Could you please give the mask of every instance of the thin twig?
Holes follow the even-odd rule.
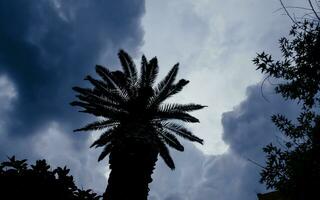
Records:
[[[279,0],[284,10],[289,18],[290,18],[293,23],[297,25],[297,23],[292,17],[285,6],[282,0]]]
[[[280,141],[281,138],[282,142],[285,141],[284,139],[279,137],[280,136],[275,135],[277,143],[283,148],[286,149],[288,149],[288,147],[284,146]]]
[[[267,77],[265,77],[260,86],[260,92],[262,96],[266,101],[270,103],[270,102],[264,95],[263,90],[263,86],[265,82],[270,76],[269,74]]]
[[[320,2],[319,4],[320,1],[317,1],[315,0],[316,4],[318,8],[319,10],[320,8]]]
[[[292,6],[286,6],[287,10],[288,8],[291,9],[296,9],[311,10],[312,12],[312,9],[304,8],[306,7]],[[284,9],[285,8],[280,8],[276,9],[273,13],[277,12]]]
[[[320,18],[315,10],[311,1],[312,0],[308,0],[310,6],[315,15],[318,19],[319,21],[320,19]]]
[[[278,86],[280,84],[278,83],[273,83],[269,80],[271,79],[267,79],[268,83],[271,85]]]
[[[249,158],[247,158],[248,161],[254,164],[263,169],[267,169],[264,167],[260,164],[254,161]]]
[[[315,17],[311,14],[313,14],[313,12],[309,13],[307,13],[302,16],[301,19],[305,19],[306,16],[310,17],[310,19],[313,19]]]

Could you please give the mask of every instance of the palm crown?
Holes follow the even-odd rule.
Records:
[[[184,148],[177,139],[175,134],[189,140],[203,144],[203,140],[194,135],[187,129],[177,122],[179,121],[195,123],[200,121],[198,119],[188,114],[188,112],[201,109],[206,106],[195,104],[186,104],[164,103],[166,99],[179,92],[187,85],[189,81],[182,79],[175,83],[175,79],[178,71],[179,64],[174,65],[165,78],[154,87],[155,80],[159,69],[156,56],[149,61],[142,55],[141,66],[141,71],[139,76],[135,65],[131,57],[125,51],[120,50],[118,54],[122,67],[123,71],[111,71],[99,65],[96,66],[96,72],[103,80],[97,80],[90,76],[85,77],[93,86],[93,89],[76,87],[72,88],[78,93],[77,97],[78,101],[71,102],[71,106],[79,106],[85,109],[78,112],[89,113],[103,118],[102,120],[91,123],[82,128],[74,130],[77,131],[106,130],[90,147],[105,147],[98,158],[99,162],[115,149],[120,148],[128,141],[133,141],[151,145],[158,151],[165,162],[171,169],[175,168],[174,163],[169,153],[167,145],[179,151],[183,151]]]

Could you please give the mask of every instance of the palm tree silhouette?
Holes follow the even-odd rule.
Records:
[[[148,185],[152,180],[151,176],[159,154],[171,169],[176,168],[166,145],[183,152],[184,148],[177,139],[175,135],[177,135],[194,142],[203,143],[203,140],[194,135],[187,129],[177,122],[181,121],[194,123],[200,120],[188,114],[188,112],[201,109],[206,106],[195,104],[162,103],[168,98],[181,91],[189,82],[183,78],[174,84],[178,69],[178,64],[174,65],[165,78],[154,87],[153,86],[158,73],[158,64],[156,56],[148,62],[145,56],[142,56],[140,77],[132,59],[125,51],[120,50],[118,54],[122,67],[123,71],[111,71],[99,65],[96,66],[96,72],[103,80],[98,80],[88,76],[84,79],[89,81],[94,86],[93,89],[76,87],[72,88],[78,93],[78,101],[71,102],[71,106],[79,106],[85,109],[78,112],[88,113],[104,118],[74,131],[106,130],[90,147],[105,147],[97,160],[100,161],[110,154],[109,161],[111,171],[108,182],[108,185],[104,195],[104,199],[117,200],[135,199],[142,200],[147,199],[149,189]]]

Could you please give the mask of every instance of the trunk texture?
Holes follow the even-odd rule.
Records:
[[[151,176],[153,172],[157,160],[158,152],[151,145],[138,143],[130,143],[132,144],[127,144],[120,148],[117,148],[110,153],[109,161],[111,172],[108,181],[108,185],[104,194],[103,197],[104,200],[147,200],[149,190],[148,185],[152,180]]]

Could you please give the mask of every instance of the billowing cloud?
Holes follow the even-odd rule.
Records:
[[[247,94],[248,98],[239,105],[232,111],[224,113],[222,117],[222,122],[224,130],[223,140],[230,145],[231,150],[246,158],[255,158],[253,159],[261,158],[261,148],[274,139],[277,143],[281,141],[279,131],[271,121],[271,115],[281,113],[293,118],[298,115],[298,107],[295,101],[284,101],[280,94],[275,94],[273,87],[268,84],[260,85],[251,86],[247,88]],[[266,98],[262,96],[266,94]]]
[[[194,132],[205,139],[205,145],[198,150],[193,147],[186,146],[187,151],[183,154],[172,152],[176,162],[182,168],[171,173],[159,162],[156,169],[152,186],[152,200],[169,199],[205,200],[210,199],[220,199],[227,200],[242,199],[257,200],[256,194],[265,191],[265,187],[259,183],[259,173],[261,169],[257,164],[264,164],[264,156],[261,147],[272,141],[277,144],[282,137],[271,121],[271,115],[277,113],[284,113],[294,118],[297,113],[297,106],[291,102],[286,102],[280,97],[274,94],[273,88],[268,83],[263,86],[263,92],[268,101],[262,97],[260,82],[262,77],[260,73],[255,71],[251,61],[257,52],[264,51],[271,52],[277,57],[279,53],[277,41],[281,37],[287,34],[291,23],[289,19],[282,15],[281,11],[276,12],[281,6],[278,1],[256,1],[248,0],[239,2],[235,0],[221,1],[184,1],[183,5],[178,1],[148,1],[146,5],[147,12],[143,20],[143,26],[147,29],[143,51],[151,56],[156,54],[159,59],[162,71],[166,71],[176,62],[180,62],[182,72],[181,77],[191,80],[190,85],[178,96],[170,101],[197,102],[210,106],[205,110],[195,113],[201,121],[200,125],[190,126]],[[290,1],[290,5],[295,5],[296,1]],[[157,40],[153,39],[156,34]]]
[[[259,173],[261,169],[258,165],[264,165],[264,154],[261,147],[273,141],[276,145],[281,141],[281,135],[274,125],[271,121],[271,114],[282,113],[292,117],[298,115],[298,107],[295,102],[289,102],[285,101],[278,95],[274,94],[273,87],[269,84],[265,84],[263,88],[263,92],[267,99],[263,98],[261,91],[261,83],[258,84],[248,87],[246,94],[246,99],[238,105],[234,107],[232,111],[226,112],[222,115],[223,135],[223,139],[229,146],[228,152],[218,155],[206,155],[191,144],[186,144],[186,152],[182,153],[172,152],[177,164],[177,170],[171,171],[160,161],[157,166],[154,176],[151,193],[152,198],[156,200],[165,199],[175,199],[198,200],[216,199],[229,200],[242,199],[253,200],[257,199],[257,193],[265,192],[265,187],[259,183]]]
[[[247,87],[260,81],[262,76],[256,71],[251,61],[257,52],[264,50],[279,53],[277,40],[288,32],[291,21],[279,12],[273,13],[281,6],[277,0],[273,1],[238,0],[216,1],[201,0],[197,1],[187,0],[182,3],[178,0],[171,0],[163,1],[151,0],[146,2],[146,14],[142,21],[146,31],[142,51],[149,56],[157,56],[161,67],[160,72],[164,74],[175,62],[180,62],[180,76],[189,80],[190,83],[181,94],[177,95],[172,101],[187,102],[198,102],[209,106],[204,110],[196,113],[202,124],[190,127],[207,142],[202,146],[196,146],[207,154],[221,154],[227,150],[227,146],[222,139],[222,131],[221,119],[222,113],[232,109],[236,105],[245,98],[245,91]]]

